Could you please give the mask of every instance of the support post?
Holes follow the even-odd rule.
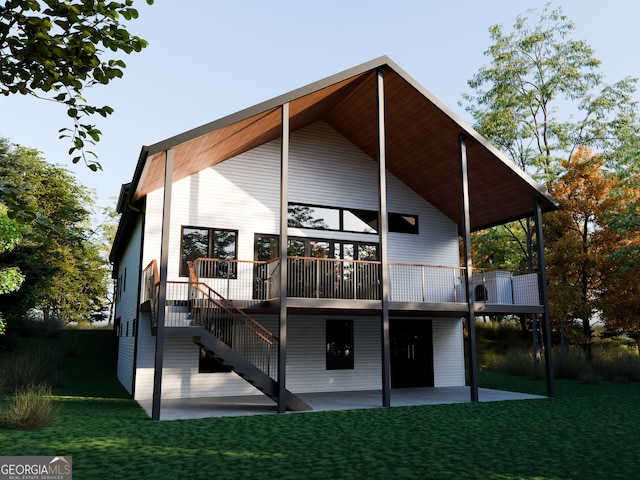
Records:
[[[378,174],[379,186],[378,191],[379,195],[378,202],[378,226],[380,261],[380,271],[379,275],[380,281],[381,309],[382,365],[382,401],[383,407],[391,407],[391,379],[390,356],[390,333],[389,300],[388,260],[387,243],[387,228],[388,222],[386,180],[386,144],[384,78],[383,71],[380,67],[377,71],[377,112],[378,134]]]
[[[546,264],[544,252],[544,244],[542,218],[542,212],[540,200],[537,196],[534,201],[535,212],[537,253],[538,257],[539,281],[539,288],[540,300],[544,308],[542,324],[544,347],[545,363],[547,387],[547,393],[549,397],[555,397],[555,390],[553,374],[551,334],[549,306],[547,285]]]
[[[468,359],[470,390],[470,398],[472,402],[478,402],[478,396],[477,359],[476,346],[475,319],[474,306],[475,294],[471,280],[472,274],[472,262],[470,237],[471,233],[470,210],[469,189],[468,166],[466,143],[464,136],[460,133],[459,138],[459,150],[461,174],[461,189],[462,207],[463,227],[462,232],[464,248],[465,276],[465,284],[467,295],[467,302],[468,308],[467,312],[468,332]]]
[[[174,153],[172,148],[165,152],[165,168],[163,202],[163,211],[161,233],[161,245],[159,275],[158,307],[156,312],[157,318],[156,338],[154,368],[154,378],[152,404],[152,420],[159,420],[161,408],[163,357],[164,353],[164,343],[165,336],[164,332],[166,307],[168,262],[169,247],[172,186]]]
[[[289,103],[284,103],[281,108],[282,119],[281,152],[280,187],[280,236],[279,247],[280,281],[279,337],[278,348],[278,413],[286,413],[286,357],[287,335],[287,296],[288,274],[288,262],[287,258],[288,250],[288,196],[289,140],[290,129],[289,120]]]

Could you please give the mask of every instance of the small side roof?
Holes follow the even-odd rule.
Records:
[[[558,202],[544,189],[386,56],[383,56],[283,95],[149,146],[142,149],[129,193],[128,204],[134,204],[148,193],[163,186],[165,150],[174,149],[173,181],[177,181],[269,141],[279,138],[281,134],[280,105],[289,103],[291,131],[297,130],[322,119],[376,162],[378,148],[376,86],[377,69],[383,69],[384,80],[387,169],[460,226],[462,217],[459,156],[459,135],[465,135],[467,148],[472,230],[478,230],[534,214],[534,198],[539,198],[543,212],[558,208]]]

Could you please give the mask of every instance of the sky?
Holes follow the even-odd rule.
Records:
[[[471,93],[466,81],[491,60],[484,53],[490,45],[489,27],[501,23],[509,31],[517,16],[531,9],[541,10],[548,0],[324,0],[318,3],[301,0],[157,0],[149,7],[144,0],[134,1],[140,18],[125,24],[128,31],[149,41],[149,47],[138,53],[123,57],[127,65],[123,78],[84,91],[89,104],[112,106],[116,111],[106,119],[98,117],[92,120],[104,135],[93,148],[104,170],[92,173],[84,164],[72,165],[69,140],[58,140],[58,129],[71,126],[64,106],[25,96],[0,97],[0,136],[23,146],[38,149],[47,161],[68,168],[93,194],[97,207],[114,206],[122,184],[131,181],[142,146],[149,145],[244,109],[378,57],[385,54],[461,118],[473,123],[459,103],[464,93]],[[584,40],[594,49],[608,84],[629,76],[640,77],[640,3],[636,0],[566,0],[552,2],[552,7],[559,7],[577,26],[571,38]]]

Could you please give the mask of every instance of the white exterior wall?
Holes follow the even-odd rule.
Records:
[[[465,386],[464,350],[463,323],[462,319],[433,319],[432,324],[433,349],[434,369],[434,387],[457,386]]]
[[[293,315],[288,318],[287,374],[287,388],[294,393],[331,392],[381,389],[381,354],[380,321],[379,317],[357,317],[301,316]],[[194,398],[210,396],[227,396],[254,395],[258,393],[256,389],[233,373],[198,373],[199,348],[188,338],[166,338],[162,393],[163,398]],[[465,385],[463,351],[462,320],[432,319],[433,333],[434,387]],[[325,370],[326,353],[325,320],[338,318],[354,320],[354,369],[340,370]],[[136,393],[136,400],[153,398],[153,343],[156,337],[150,337],[145,328],[145,340],[140,339]],[[256,317],[261,323],[274,331],[277,326],[277,317]]]
[[[150,313],[141,313],[137,342],[136,371],[134,399],[138,400],[151,399],[153,394],[154,373],[155,351],[155,347],[156,337],[151,335]]]
[[[131,395],[133,386],[133,366],[135,346],[134,328],[138,303],[138,285],[141,268],[140,263],[140,246],[142,230],[142,222],[140,218],[134,228],[118,265],[119,269],[118,284],[119,295],[116,302],[115,311],[115,318],[120,318],[121,328],[119,339],[117,374],[119,380]]]
[[[275,140],[173,184],[168,280],[179,280],[181,226],[198,226],[238,230],[238,259],[253,260],[255,234],[278,234],[280,141]],[[378,210],[377,164],[322,121],[293,133],[291,137],[289,202]],[[288,318],[287,389],[297,392],[380,389],[381,372],[379,318],[354,317],[355,370],[325,371],[325,316]],[[389,233],[389,261],[448,266],[458,266],[458,242],[456,225],[391,174],[387,176],[388,208],[390,212],[418,215],[420,235]],[[256,390],[233,373],[198,373],[198,347],[189,339],[167,338],[164,353],[163,398],[242,395],[255,394]],[[434,376],[436,385],[464,385],[461,322],[447,320],[434,320]],[[149,193],[147,201],[143,266],[160,257],[163,189]],[[150,328],[141,326],[136,383],[136,399],[151,398],[153,386],[153,352],[155,337],[145,336]],[[377,242],[377,235],[289,228],[290,236]],[[276,331],[277,318],[269,318],[264,325]]]

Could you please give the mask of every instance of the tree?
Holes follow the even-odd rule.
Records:
[[[505,34],[501,25],[494,25],[489,30],[493,45],[484,53],[492,59],[490,66],[483,66],[468,83],[475,93],[462,96],[468,104],[466,108],[473,116],[481,133],[496,143],[523,169],[541,181],[551,180],[562,172],[561,162],[570,158],[579,146],[592,148],[601,152],[611,152],[619,148],[620,135],[636,124],[636,104],[633,100],[637,78],[626,78],[611,85],[605,84],[593,51],[586,42],[568,37],[576,27],[562,12],[561,7],[552,11],[549,4],[542,11],[528,10],[525,16],[518,16],[511,33]]]
[[[16,94],[31,95],[63,104],[67,109],[67,115],[73,120],[73,128],[60,129],[61,138],[68,137],[73,141],[69,153],[74,154],[73,163],[83,160],[91,170],[101,168],[93,152],[87,151],[85,147],[99,141],[101,133],[93,124],[87,123],[88,118],[95,114],[105,117],[113,112],[112,107],[89,105],[84,98],[84,89],[97,84],[106,85],[114,79],[122,76],[125,63],[119,58],[105,58],[106,51],[129,53],[138,52],[147,46],[146,41],[129,33],[121,24],[121,19],[128,21],[138,17],[138,12],[133,7],[133,0],[117,2],[58,0],[7,0],[0,10],[0,93],[7,95]],[[146,0],[149,5],[154,0]]]
[[[4,204],[0,203],[0,254],[10,251],[19,243],[22,235],[22,226],[17,220],[9,218],[7,214],[8,210]],[[25,279],[18,266],[5,266],[0,268],[0,295],[2,295],[18,290]],[[0,311],[0,335],[4,334],[5,328],[5,321]]]
[[[569,340],[581,345],[588,359],[591,355],[593,315],[598,311],[599,300],[604,288],[602,273],[613,246],[611,232],[604,227],[605,215],[615,207],[617,200],[613,194],[620,182],[603,168],[605,160],[602,156],[594,155],[589,149],[579,148],[573,157],[562,165],[566,172],[557,180],[549,184],[549,190],[561,203],[561,209],[546,215],[544,223],[546,245],[549,251],[547,257],[550,311],[552,318],[561,328]]]
[[[88,192],[76,182],[72,175],[62,167],[49,164],[42,159],[37,151],[21,147],[11,147],[7,141],[0,139],[0,184],[4,190],[10,189],[15,194],[13,199],[22,211],[37,212],[37,215],[13,216],[19,218],[23,227],[21,241],[11,250],[0,254],[0,268],[18,267],[24,278],[21,288],[7,295],[9,300],[0,304],[0,309],[8,322],[18,319],[31,309],[39,309],[44,316],[53,315],[65,322],[89,320],[95,312],[103,310],[109,276],[106,260],[90,237],[89,218],[92,201]],[[8,213],[12,212],[9,205]]]
[[[632,101],[637,79],[627,78],[611,85],[605,84],[593,51],[585,42],[569,38],[575,26],[559,9],[551,10],[548,4],[542,11],[528,10],[525,16],[518,16],[511,33],[505,33],[501,25],[493,25],[489,30],[493,43],[485,53],[492,60],[490,65],[482,67],[468,83],[475,93],[463,95],[467,111],[473,115],[478,130],[498,146],[522,169],[541,182],[556,179],[563,171],[562,162],[569,159],[580,145],[600,152],[605,159],[621,158],[620,151],[627,145],[630,132],[637,131],[636,102]],[[525,242],[530,242],[533,234],[531,222],[524,219],[515,230],[525,230]],[[532,262],[531,249],[514,234],[512,240],[521,244],[519,250],[524,253],[531,268]]]
[[[603,278],[603,286],[599,301],[602,317],[609,332],[627,335],[635,340],[640,356],[640,283],[638,279],[640,275],[640,177],[636,175],[623,180],[622,186],[616,193],[616,201],[611,210],[605,213],[604,223],[612,238],[613,247],[608,256],[602,272]]]
[[[592,148],[614,167],[628,163],[632,149],[629,142],[636,137],[638,122],[633,95],[638,81],[634,78],[626,78],[613,84],[606,84],[592,49],[586,42],[570,38],[575,26],[562,12],[561,8],[553,9],[548,4],[541,11],[531,10],[517,17],[511,32],[506,32],[500,24],[489,28],[492,44],[485,53],[491,60],[490,65],[481,67],[468,83],[474,93],[463,95],[463,103],[476,122],[476,129],[495,144],[522,169],[542,183],[554,180],[564,172],[563,161],[570,160],[579,147]],[[516,225],[510,225],[501,231],[517,244],[517,248],[509,248],[504,255],[493,255],[506,257],[514,252],[525,255],[526,263],[531,270],[534,264],[534,236],[532,219],[523,219]],[[493,237],[479,235],[474,240],[482,242]],[[481,245],[476,250],[489,248]]]

